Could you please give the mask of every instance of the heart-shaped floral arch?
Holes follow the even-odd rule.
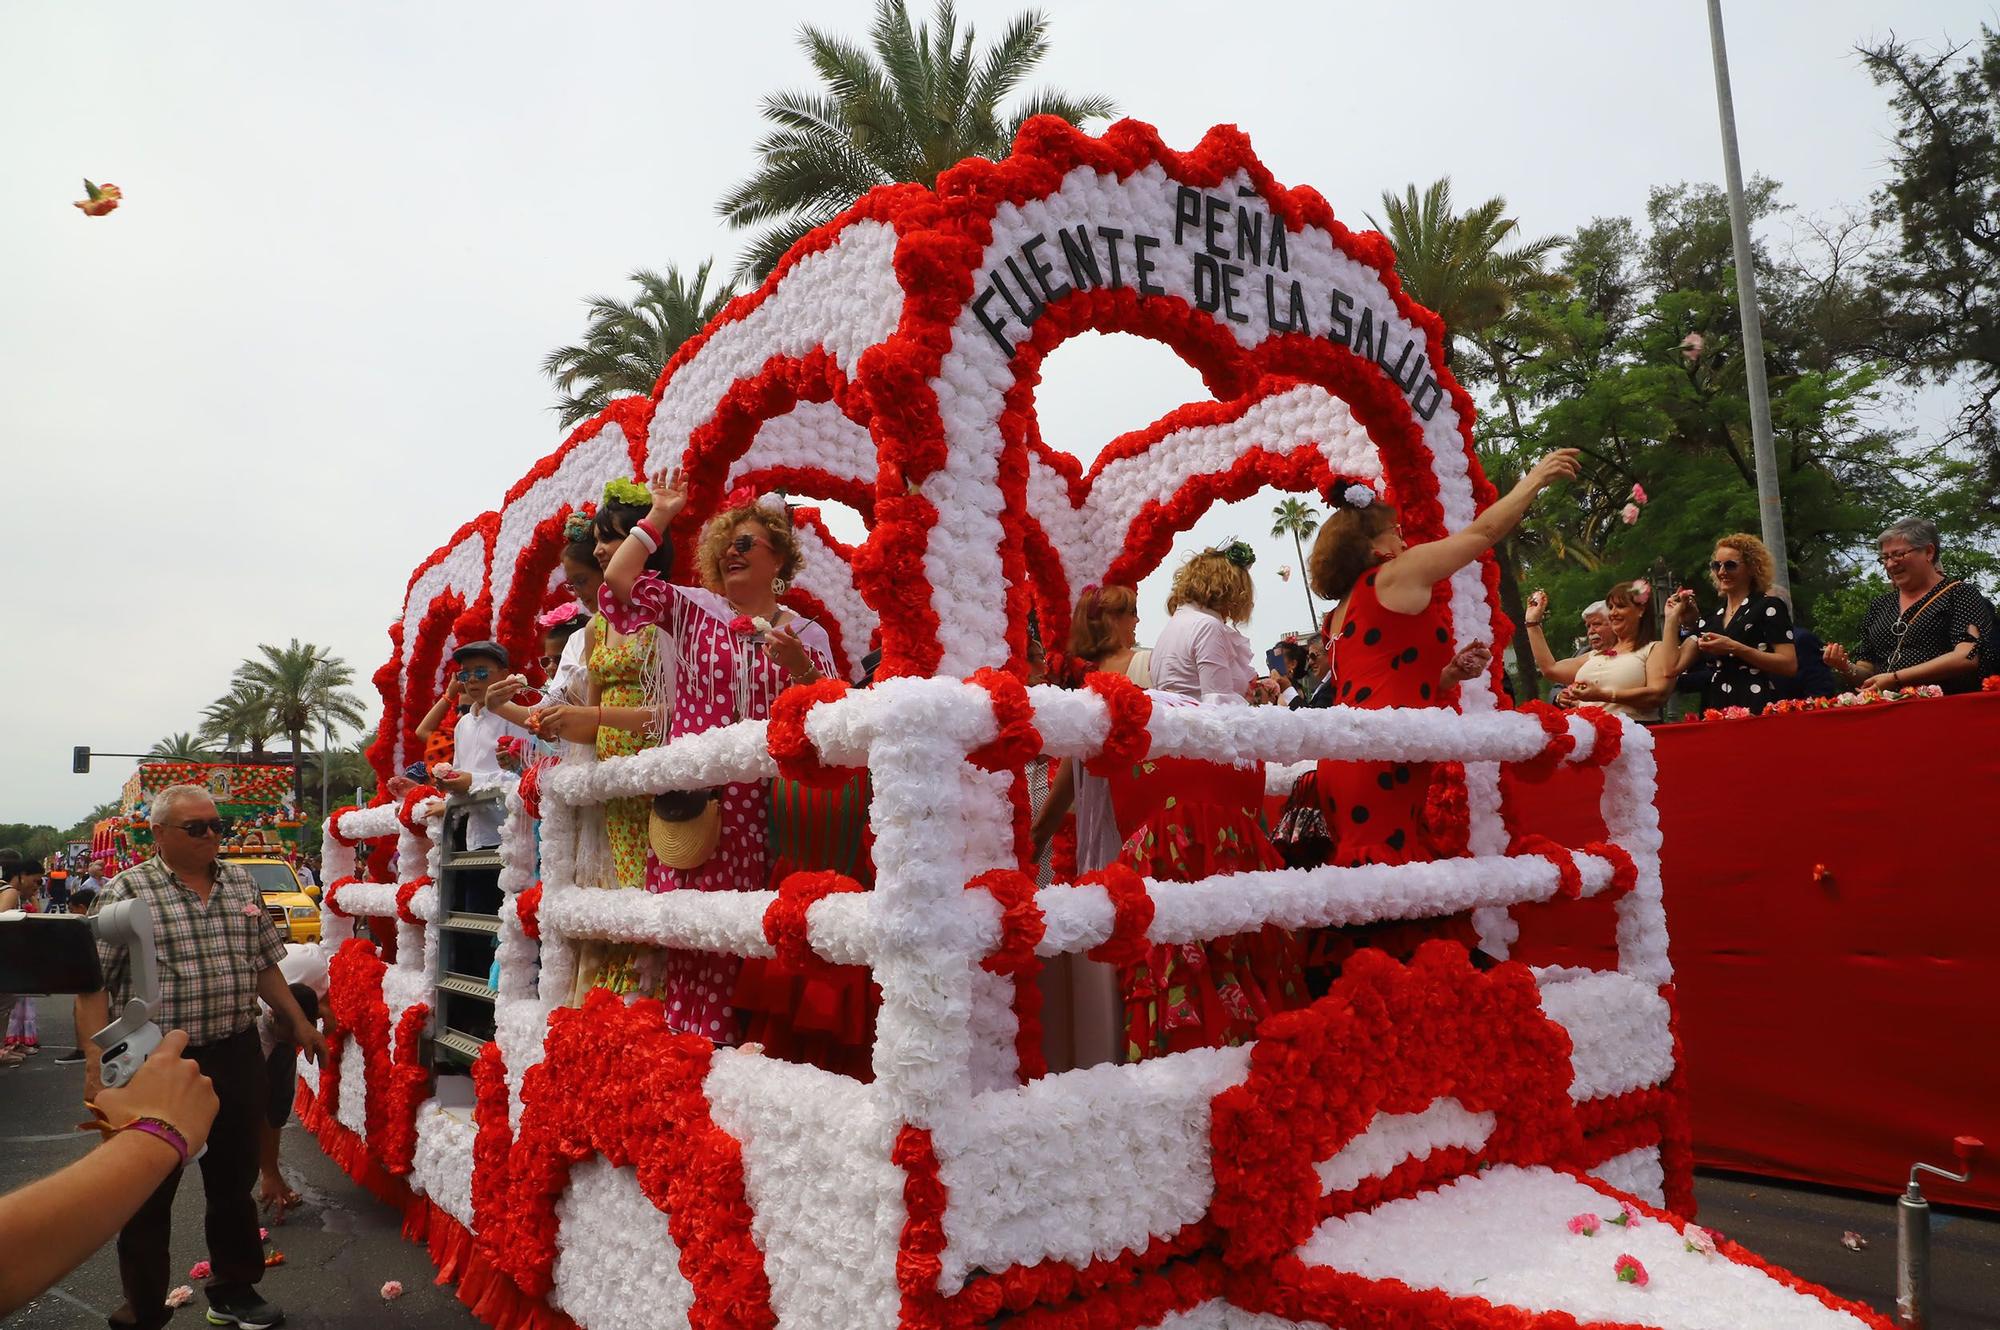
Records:
[[[792,600],[829,624],[849,674],[878,639],[884,676],[1021,667],[1029,608],[1061,624],[1082,586],[1142,579],[1207,508],[1269,487],[1308,492],[1358,478],[1384,487],[1416,540],[1468,523],[1493,496],[1472,452],[1472,403],[1444,366],[1440,323],[1403,294],[1382,236],[1347,229],[1316,191],[1278,185],[1234,127],[1212,129],[1190,153],[1173,152],[1150,126],[1127,120],[1094,137],[1049,117],[1029,123],[1004,162],[968,161],[943,174],[935,187],[885,186],[799,242],[758,289],[737,299],[674,356],[649,398],[619,400],[584,425],[412,574],[392,660],[377,676],[386,700],[384,730],[370,754],[385,775],[415,755],[413,724],[437,695],[448,645],[490,634],[532,659],[532,618],[554,595],[562,515],[596,499],[604,480],[677,465],[690,481],[691,504],[670,536],[684,554],[722,495],[741,483],[852,507],[870,532],[851,553],[817,530]],[[1041,365],[1053,348],[1087,330],[1160,340],[1197,370],[1210,394],[1110,443],[1089,468],[1042,441],[1034,410]],[[1491,560],[1461,572],[1440,594],[1457,641],[1505,641]],[[1499,838],[1497,782],[1477,772],[1469,780],[1475,840]],[[1497,674],[1464,690],[1467,711],[1495,706]]]

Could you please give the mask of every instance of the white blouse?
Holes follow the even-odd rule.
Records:
[[[1241,699],[1256,675],[1252,645],[1247,637],[1212,611],[1185,604],[1174,613],[1153,648],[1151,662],[1152,687],[1201,700],[1205,695],[1220,694]]]

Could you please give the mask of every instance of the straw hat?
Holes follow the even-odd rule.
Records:
[[[699,867],[712,857],[719,841],[720,807],[716,790],[670,792],[655,797],[649,819],[648,834],[651,848],[661,864],[672,868],[686,870]]]

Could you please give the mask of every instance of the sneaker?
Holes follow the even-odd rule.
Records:
[[[80,1048],[74,1048],[57,1056],[53,1061],[59,1065],[67,1065],[80,1064],[85,1061],[85,1052]]]
[[[282,1310],[267,1303],[253,1293],[223,1301],[211,1301],[206,1314],[207,1323],[217,1326],[235,1326],[245,1330],[263,1330],[284,1323],[285,1316]]]

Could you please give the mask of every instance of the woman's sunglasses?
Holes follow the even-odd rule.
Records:
[[[231,825],[228,820],[220,818],[203,820],[192,820],[184,823],[166,824],[193,838],[205,838],[209,835],[221,836],[227,833]]]
[[[761,546],[765,548],[770,548],[769,542],[749,534],[744,534],[736,537],[730,542],[728,549],[738,554],[747,554],[751,549]]]
[[[546,673],[552,673],[557,667],[560,659],[556,656],[544,654],[537,659],[542,670]]]
[[[1712,560],[1709,565],[1711,572],[1736,571],[1740,566],[1738,560]]]

